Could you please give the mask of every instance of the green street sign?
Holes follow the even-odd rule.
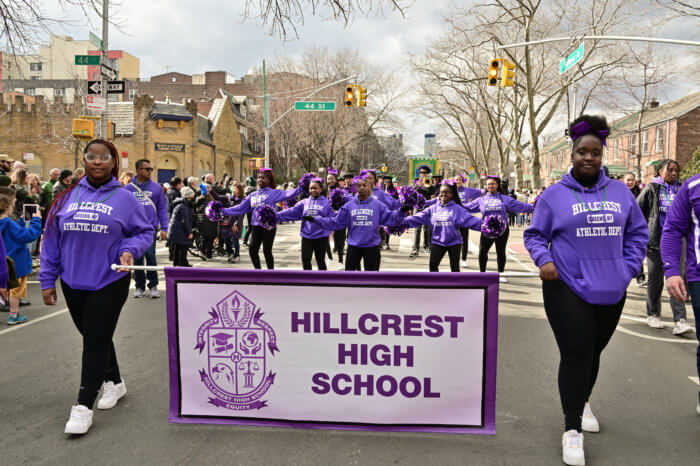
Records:
[[[581,43],[579,47],[570,55],[565,59],[560,62],[560,68],[559,73],[562,74],[569,69],[579,61],[583,58],[584,52],[584,43]]]
[[[99,65],[101,56],[97,55],[75,55],[75,65]]]
[[[92,44],[102,50],[102,45],[103,43],[101,39],[94,34],[95,33],[90,32],[89,40],[91,44]]]
[[[294,110],[299,111],[335,111],[335,102],[315,102],[299,101],[294,102]]]

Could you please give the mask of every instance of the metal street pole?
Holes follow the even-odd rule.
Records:
[[[103,139],[107,139],[108,135],[108,114],[107,110],[108,82],[105,75],[102,72],[102,67],[100,65],[101,96],[105,102],[104,110],[100,113],[100,137]],[[102,25],[102,38],[101,63],[107,65],[108,63],[108,4],[108,0],[103,0]]]
[[[511,48],[554,42],[577,40],[609,40],[632,41],[653,42],[675,44],[696,46],[700,46],[700,42],[696,41],[681,40],[649,37],[623,36],[584,36],[582,37],[567,37],[551,38],[534,41],[501,45],[496,48],[499,49]]]
[[[263,60],[263,93],[264,113],[264,117],[265,135],[264,133],[265,167],[270,169],[269,150],[269,130],[271,125],[269,125],[269,98],[266,91],[266,69],[265,60]]]

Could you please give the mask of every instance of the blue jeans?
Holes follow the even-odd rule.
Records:
[[[688,290],[691,298],[692,306],[695,317],[696,336],[700,341],[700,334],[698,334],[700,315],[700,281],[695,281],[687,283]],[[700,345],[697,349],[696,359],[698,374],[700,378]],[[700,392],[699,390],[698,395],[699,403],[700,401]]]
[[[147,273],[141,270],[137,270],[134,272],[135,286],[138,289],[145,290],[146,284],[146,274],[148,278],[148,289],[158,286],[158,275],[157,271],[148,271]],[[135,260],[135,265],[144,265],[144,258],[147,266],[157,266],[156,257],[156,236],[154,235],[153,243],[151,245],[146,251],[143,256]]]
[[[233,249],[234,258],[235,257],[239,257],[240,253],[240,247],[239,238],[237,238],[233,237],[235,238],[231,238]]]

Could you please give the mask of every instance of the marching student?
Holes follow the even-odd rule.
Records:
[[[84,150],[84,161],[86,176],[60,193],[54,200],[47,218],[45,235],[41,250],[41,268],[38,278],[41,285],[44,304],[54,306],[57,298],[55,283],[59,277],[63,293],[72,319],[82,336],[83,344],[81,377],[77,403],[72,409],[64,432],[71,434],[85,434],[93,423],[93,405],[101,385],[104,390],[97,406],[100,410],[112,408],[127,392],[121,376],[112,339],[121,310],[128,296],[130,275],[127,269],[110,270],[113,263],[132,266],[136,257],[141,257],[153,242],[154,226],[148,219],[139,200],[118,182],[119,155],[112,142],[96,139],[88,143]]]
[[[308,217],[328,217],[333,215],[333,211],[324,193],[323,182],[321,178],[313,178],[309,185],[309,192],[310,196],[297,203],[294,207],[277,213],[278,221],[285,222],[297,220]],[[311,260],[314,255],[319,270],[327,270],[325,259],[325,254],[329,244],[330,230],[324,229],[320,225],[302,219],[301,230],[301,257],[303,270],[312,270]]]
[[[484,193],[481,189],[468,187],[463,184],[466,180],[463,174],[458,174],[455,178],[458,193],[461,204],[463,206],[475,199],[481,197]],[[467,260],[469,240],[469,228],[460,228],[460,233],[462,238],[461,259],[461,267],[468,268]]]
[[[534,211],[533,205],[519,202],[506,195],[502,195],[500,178],[496,176],[488,176],[486,184],[486,193],[482,196],[468,203],[465,207],[471,213],[480,212],[482,217],[482,222],[488,220],[488,217],[493,215],[501,217],[505,225],[504,231],[496,238],[487,236],[482,232],[479,245],[479,268],[482,273],[486,271],[486,267],[488,260],[488,253],[492,245],[496,244],[497,261],[498,273],[504,272],[506,263],[506,248],[509,235],[508,218],[508,211],[526,213]],[[500,277],[499,281],[503,283],[507,282],[506,277]]]
[[[419,178],[416,178],[413,182],[414,187],[418,193],[424,196],[426,203],[431,200],[436,193],[436,187],[432,180],[429,176],[432,170],[426,165],[421,165],[419,168]],[[427,252],[430,245],[430,237],[431,233],[428,226],[424,226],[415,229],[413,249],[409,257],[414,257],[419,255],[421,240],[421,230],[423,233],[423,249]]]
[[[664,274],[660,251],[660,244],[662,237],[662,233],[668,210],[671,206],[680,187],[678,180],[680,166],[675,160],[667,159],[661,161],[658,166],[658,176],[647,185],[638,197],[637,201],[647,222],[649,231],[649,242],[647,248],[647,295],[646,306],[648,327],[662,329],[664,326],[660,319],[661,309],[661,299],[664,283]],[[692,327],[687,323],[685,303],[670,296],[670,304],[674,322],[673,335],[680,335],[692,332]]]
[[[335,251],[338,257],[338,263],[337,270],[343,270],[344,268],[343,258],[345,251],[345,246],[347,235],[347,228],[343,228],[332,232],[333,240],[333,251]],[[327,173],[327,192],[329,193],[334,189],[338,189],[345,190],[344,185],[345,183],[344,178],[338,178],[338,170],[328,167]],[[331,260],[332,260],[332,256],[331,252],[330,243],[327,251]]]
[[[406,226],[412,228],[424,225],[430,226],[432,231],[431,248],[429,267],[429,272],[438,272],[439,265],[445,254],[448,253],[451,272],[460,272],[460,265],[459,260],[463,239],[460,231],[464,228],[469,228],[480,231],[481,227],[481,220],[468,213],[462,206],[455,181],[446,179],[441,185],[438,196],[438,202],[419,212],[405,219]]]
[[[700,217],[700,173],[686,181],[679,189],[672,204],[668,210],[661,238],[660,248],[666,279],[666,286],[670,295],[679,301],[685,301],[690,293],[693,311],[695,315],[696,337],[700,339],[699,327],[700,317],[700,225],[698,221]],[[687,239],[686,256],[686,270],[687,290],[680,269],[681,265],[682,243],[683,238]],[[700,346],[698,346],[696,354],[697,371],[700,377]],[[700,415],[700,390],[698,394],[696,412]]]
[[[258,189],[250,194],[239,205],[221,210],[223,215],[233,217],[251,212],[259,205],[265,204],[275,208],[277,203],[287,201],[300,195],[303,190],[301,186],[289,191],[277,190],[273,171],[269,168],[260,168],[256,177]],[[259,254],[260,247],[262,244],[267,269],[274,269],[274,257],[272,253],[272,249],[277,229],[275,227],[268,230],[261,226],[255,215],[252,215],[252,236],[249,248],[249,255],[255,268],[260,270],[261,266]]]
[[[404,212],[411,210],[405,206],[396,211],[390,211],[385,204],[372,195],[372,185],[369,175],[364,174],[354,179],[358,195],[350,199],[338,212],[334,218],[327,218],[307,216],[302,218],[307,221],[317,223],[323,228],[329,230],[333,230],[348,227],[348,246],[345,269],[347,271],[359,271],[364,261],[364,271],[378,271],[380,263],[380,238],[378,230],[382,226],[398,226],[404,219]]]
[[[561,354],[558,377],[558,383],[565,424],[562,440],[562,454],[565,465],[585,465],[582,430],[598,433],[600,426],[588,402],[598,374],[601,353],[614,333],[625,302],[627,288],[631,279],[637,276],[645,254],[648,232],[642,213],[629,189],[621,182],[609,179],[601,168],[603,148],[610,129],[604,117],[582,115],[569,125],[569,134],[572,140],[572,167],[562,180],[546,189],[538,201],[531,226],[524,232],[525,245],[540,271],[545,311]]]

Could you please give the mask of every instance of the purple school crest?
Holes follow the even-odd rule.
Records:
[[[275,374],[267,369],[267,354],[274,356],[274,351],[279,351],[274,330],[260,317],[264,314],[256,308],[255,304],[236,290],[215,305],[208,314],[212,317],[199,327],[197,334],[197,344],[194,349],[201,353],[207,350],[208,360],[208,367],[199,371],[201,380],[214,396],[209,398],[209,404],[234,410],[260,409],[267,406],[267,402],[260,399],[274,382]]]

